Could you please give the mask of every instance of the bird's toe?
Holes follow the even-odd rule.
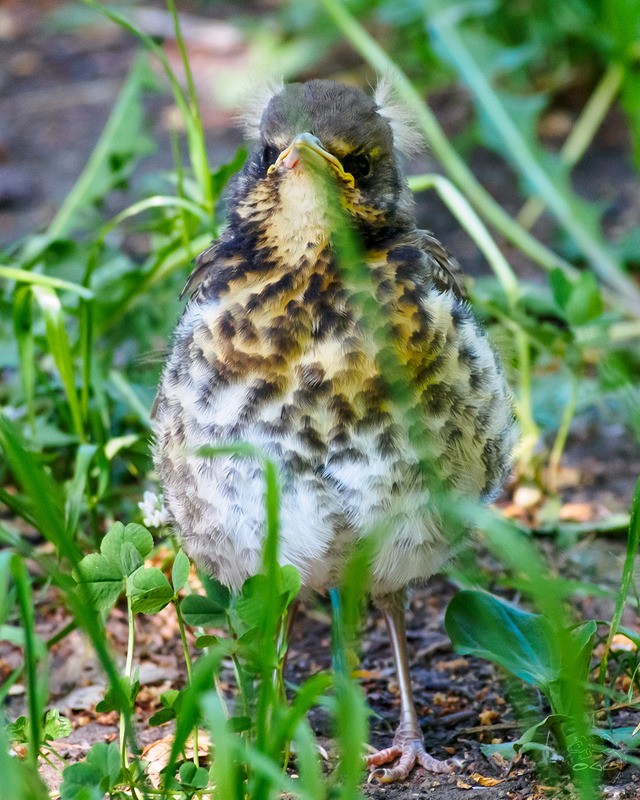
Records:
[[[435,773],[451,773],[455,767],[450,760],[437,760],[427,753],[422,740],[412,739],[395,744],[391,747],[378,751],[367,757],[367,765],[370,769],[368,781],[375,780],[380,783],[389,783],[401,781],[407,778],[414,766],[418,764],[428,771]],[[396,763],[389,767],[382,766],[395,761]]]

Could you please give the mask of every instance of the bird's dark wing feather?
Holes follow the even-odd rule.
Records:
[[[206,277],[209,268],[215,260],[219,245],[220,239],[214,242],[196,258],[195,266],[190,274],[184,287],[180,295],[181,300],[189,293],[191,298],[196,296],[202,284]],[[150,412],[150,419],[154,421],[159,403],[159,391],[155,397]]]
[[[206,275],[209,268],[216,259],[221,239],[214,242],[196,258],[195,266],[190,274],[184,287],[180,295],[181,300],[189,293],[192,298],[196,295]]]
[[[421,250],[427,258],[429,265],[432,280],[436,287],[442,291],[450,291],[461,299],[467,299],[467,293],[464,286],[462,269],[458,263],[449,253],[446,249],[430,232],[423,230],[416,230],[411,235],[412,242],[407,242]]]

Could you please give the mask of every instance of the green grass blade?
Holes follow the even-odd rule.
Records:
[[[151,429],[150,410],[141,401],[128,381],[118,370],[111,370],[109,374],[109,381],[111,385],[123,399],[136,416],[141,424],[147,429]]]
[[[31,514],[40,532],[60,550],[62,545],[60,532],[64,529],[63,504],[58,488],[49,475],[21,443],[15,428],[4,416],[0,415],[0,447],[16,481],[31,501]]]
[[[55,291],[49,287],[33,285],[32,290],[33,295],[45,319],[46,333],[50,351],[60,375],[69,406],[74,430],[81,441],[85,441],[84,427],[80,402],[76,389],[74,363],[66,330],[64,316],[61,303]]]
[[[67,488],[65,506],[65,516],[67,531],[70,537],[75,536],[82,508],[89,469],[94,456],[98,449],[97,445],[91,444],[84,444],[79,447],[76,456],[76,462],[73,476]]]
[[[0,278],[20,283],[24,283],[69,291],[88,300],[93,299],[94,295],[92,291],[86,287],[61,279],[17,268],[4,266],[0,266]]]
[[[448,59],[454,66],[465,83],[471,90],[475,101],[491,121],[494,129],[502,140],[504,151],[533,188],[536,194],[545,198],[545,203],[561,225],[566,229],[600,278],[629,302],[633,302],[634,311],[640,314],[640,292],[621,270],[619,266],[606,250],[599,238],[590,231],[573,208],[569,199],[560,192],[533,152],[465,43],[456,26],[460,16],[460,8],[454,7],[429,16],[429,27],[434,33]]]
[[[142,92],[149,82],[149,69],[145,58],[139,57],[135,61],[130,73],[115,103],[106,125],[85,167],[73,188],[66,197],[47,229],[47,235],[52,239],[59,238],[69,233],[74,224],[74,219],[78,211],[92,203],[95,198],[95,187],[108,161],[109,156],[118,140],[123,127],[131,116],[140,113]]]
[[[62,497],[58,487],[44,469],[22,443],[15,427],[7,418],[0,414],[0,445],[7,463],[17,483],[29,499],[33,518],[39,531],[54,544],[59,555],[68,559],[73,568],[77,569],[82,557],[81,551],[67,533],[64,517]],[[77,593],[69,590],[68,575],[53,575],[55,580],[61,582],[67,593],[67,600],[78,623],[89,635],[99,660],[109,680],[112,690],[120,708],[128,709],[128,699],[122,688],[118,672],[107,649],[106,638],[93,602],[85,584],[80,583]],[[133,730],[128,720],[130,737],[133,742]]]
[[[600,663],[599,674],[599,681],[602,685],[605,679],[609,654],[614,635],[618,632],[627,597],[633,576],[635,563],[640,546],[640,477],[636,484],[633,500],[627,542],[627,546],[620,587],[617,594],[615,607],[603,655]]]
[[[542,244],[510,217],[481,185],[450,143],[433,113],[405,75],[387,54],[346,9],[341,0],[321,0],[328,14],[352,45],[379,74],[391,73],[395,76],[398,94],[414,113],[432,150],[447,172],[452,181],[459,187],[481,215],[502,234],[532,259],[546,269],[561,268],[567,275],[576,276],[576,270],[567,262]]]
[[[32,298],[30,286],[17,288],[14,294],[12,311],[13,315],[13,326],[18,349],[20,374],[29,423],[32,433],[35,429],[36,417],[35,405],[36,367],[34,341],[32,326]]]
[[[22,629],[24,636],[24,654],[27,685],[29,728],[29,736],[28,749],[30,761],[36,766],[38,761],[41,736],[41,722],[43,718],[44,707],[38,685],[37,664],[37,657],[35,641],[35,628],[34,607],[29,578],[22,558],[14,553],[11,563],[11,572],[17,591],[17,597],[22,620]]]
[[[168,79],[175,100],[186,128],[192,167],[202,194],[204,203],[209,213],[213,214],[213,200],[210,177],[210,173],[207,162],[206,146],[198,111],[193,112],[190,101],[186,98],[181,86],[162,48],[149,36],[144,33],[118,12],[93,0],[80,0],[86,5],[104,15],[116,24],[140,40],[144,45],[159,61]],[[182,39],[178,26],[177,34],[179,46]]]
[[[409,177],[409,185],[413,192],[422,191],[426,189],[434,189],[450,211],[456,218],[476,244],[483,254],[508,297],[512,301],[516,299],[520,291],[518,279],[478,215],[466,199],[453,183],[441,175],[432,174]]]

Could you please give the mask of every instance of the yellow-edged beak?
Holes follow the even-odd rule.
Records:
[[[308,132],[303,132],[295,137],[285,150],[280,153],[274,164],[269,167],[268,175],[281,166],[291,170],[302,160],[304,164],[305,150],[308,154],[314,153],[322,157],[334,170],[343,181],[353,188],[355,184],[353,176],[345,171],[340,161],[323,147],[321,141],[315,136]]]

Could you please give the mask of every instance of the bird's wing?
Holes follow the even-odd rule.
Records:
[[[207,274],[209,268],[216,259],[220,243],[220,239],[214,242],[196,258],[194,268],[190,274],[184,287],[180,295],[181,300],[189,293],[192,298],[196,295]]]
[[[449,253],[446,249],[430,232],[423,230],[416,230],[411,236],[411,244],[421,250],[426,257],[429,265],[429,270],[431,279],[437,288],[442,291],[450,291],[461,299],[466,300],[467,294],[463,280],[463,273],[459,264]]]
[[[181,300],[189,293],[191,298],[197,295],[203,283],[207,276],[209,268],[215,260],[219,247],[220,239],[214,242],[196,258],[194,268],[190,274],[184,287],[180,295]],[[159,402],[159,392],[157,392],[150,411],[150,418],[152,422],[155,418]]]

